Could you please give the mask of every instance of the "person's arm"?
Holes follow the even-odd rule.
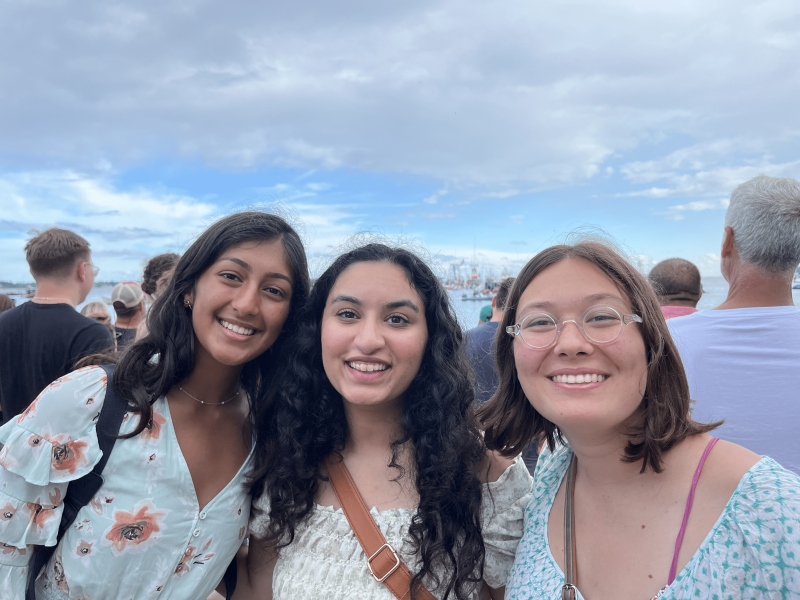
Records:
[[[524,514],[532,493],[533,481],[521,457],[510,459],[488,450],[486,459],[479,474],[484,483],[484,500],[481,510],[481,521],[486,553],[484,565],[484,599],[502,600],[505,594],[505,584],[514,562],[518,544],[523,534]]]
[[[3,523],[0,529],[0,589],[8,589],[20,598],[24,597],[28,565],[34,546],[56,546],[59,525],[63,511],[63,502],[69,483],[89,473],[102,455],[96,436],[94,419],[105,398],[105,375],[99,368],[67,374],[46,388],[23,413],[0,428],[0,502]],[[59,444],[67,445],[69,452],[53,452]],[[85,408],[87,398],[92,398],[91,411]]]
[[[251,538],[249,546],[243,546],[237,555],[237,563],[238,571],[236,588],[232,596],[233,600],[272,600],[273,595],[272,590],[273,573],[278,556],[274,546],[259,540]]]
[[[505,592],[505,586],[498,588],[492,588],[485,584],[485,589],[488,593],[489,598],[492,600],[504,600]]]

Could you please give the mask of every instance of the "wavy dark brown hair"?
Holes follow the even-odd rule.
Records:
[[[485,441],[488,448],[498,451],[505,456],[513,456],[522,451],[529,442],[544,435],[552,452],[556,441],[566,443],[558,427],[536,411],[522,389],[516,371],[514,356],[514,339],[505,332],[506,327],[517,322],[517,309],[520,298],[527,287],[542,270],[567,258],[586,260],[601,269],[628,299],[635,313],[642,317],[640,328],[646,350],[647,368],[646,388],[639,408],[631,423],[625,424],[625,433],[629,438],[622,460],[633,463],[642,461],[641,472],[649,468],[658,473],[662,471],[663,454],[687,436],[708,432],[719,426],[721,422],[706,424],[691,419],[691,402],[689,388],[682,363],[663,316],[656,294],[643,276],[615,250],[600,242],[590,241],[570,245],[556,245],[542,251],[527,263],[516,278],[508,299],[504,316],[496,335],[496,366],[499,382],[496,392],[479,410],[479,417],[485,428]]]
[[[175,266],[181,257],[175,253],[164,253],[152,257],[147,263],[143,272],[141,287],[143,291],[151,296],[156,291],[158,280],[164,273]]]
[[[383,262],[400,267],[424,303],[428,339],[420,368],[404,396],[400,424],[401,434],[391,445],[391,466],[400,469],[395,459],[406,446],[414,460],[410,476],[419,495],[419,504],[410,524],[409,535],[422,560],[422,569],[413,576],[412,591],[424,580],[444,598],[467,600],[473,585],[481,580],[485,552],[480,527],[481,485],[476,472],[487,453],[472,410],[473,394],[462,334],[445,290],[428,266],[410,251],[371,243],[340,256],[316,281],[288,349],[288,362],[269,402],[256,423],[257,438],[256,471],[251,487],[254,498],[266,494],[270,508],[266,542],[284,547],[293,541],[297,526],[310,515],[319,488],[322,462],[329,454],[342,452],[349,435],[342,397],[329,382],[322,363],[321,324],[329,293],[339,276],[347,267],[360,262]]]

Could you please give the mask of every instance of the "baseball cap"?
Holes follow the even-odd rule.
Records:
[[[492,306],[488,305],[483,307],[482,308],[480,312],[480,320],[484,321],[488,321],[491,318],[492,314]]]
[[[115,286],[111,293],[111,301],[113,305],[119,302],[123,304],[126,309],[133,308],[142,302],[145,294],[138,283],[129,281],[120,283]]]

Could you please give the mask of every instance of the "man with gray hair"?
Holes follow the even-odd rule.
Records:
[[[718,432],[720,437],[771,457],[790,470],[800,473],[800,447],[796,429],[800,418],[800,308],[794,305],[791,280],[800,260],[800,183],[792,179],[761,175],[740,185],[733,191],[726,215],[721,254],[721,270],[730,287],[726,300],[716,308],[669,320],[668,324],[686,369],[691,395],[695,403],[694,417],[701,421],[726,420]]]

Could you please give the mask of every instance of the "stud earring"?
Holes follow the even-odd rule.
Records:
[[[184,299],[184,306],[187,308],[192,309],[192,305],[190,301],[188,299]]]

